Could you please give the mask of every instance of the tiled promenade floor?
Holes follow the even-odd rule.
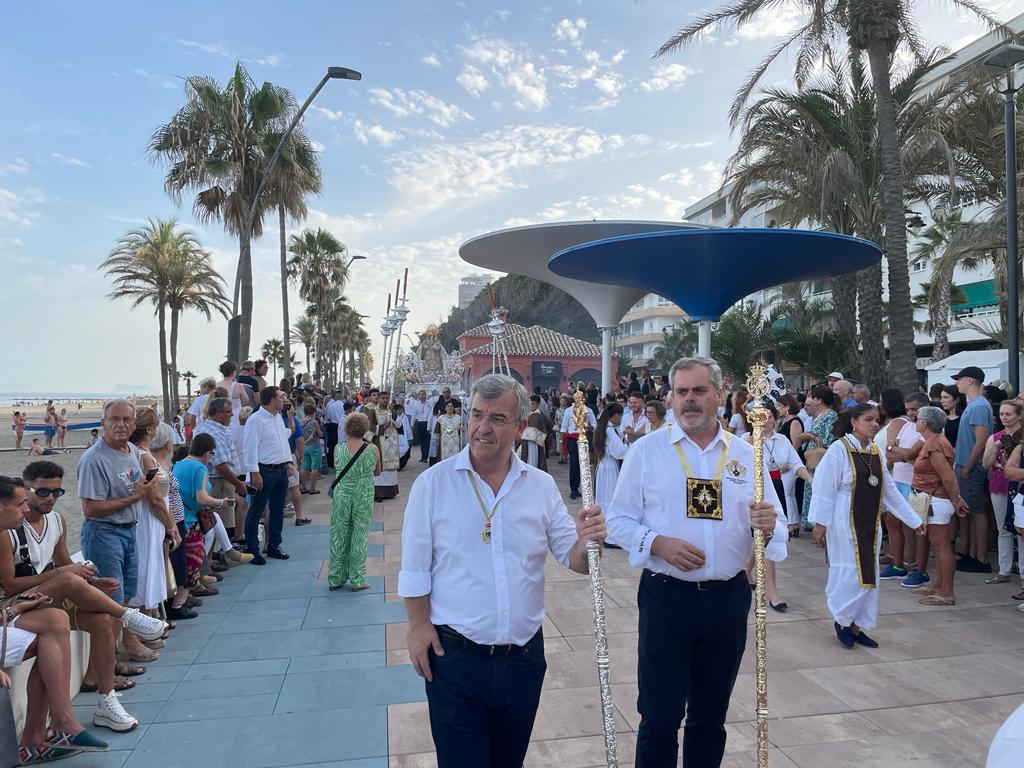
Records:
[[[265,768],[291,766],[329,768],[417,768],[434,765],[422,684],[406,661],[404,609],[395,595],[404,500],[420,465],[414,462],[401,474],[401,498],[376,506],[369,559],[372,589],[359,594],[327,591],[321,572],[327,552],[327,494],[306,505],[315,525],[285,529],[285,547],[293,559],[231,569],[218,596],[207,599],[198,620],[180,622],[161,658],[122,700],[144,725],[129,735],[110,735],[111,753],[75,757],[66,765],[141,768]],[[986,586],[979,575],[957,574],[957,607],[925,608],[895,581],[881,584],[880,649],[844,650],[836,643],[822,593],[826,573],[822,553],[801,537],[780,569],[779,584],[791,608],[785,615],[769,611],[770,764],[775,768],[918,766],[960,768],[983,765],[987,746],[1002,720],[1024,700],[1024,617],[1010,599],[1015,585]],[[581,768],[604,765],[589,594],[585,579],[549,562],[545,635],[549,668],[527,765]],[[636,578],[620,551],[607,551],[604,559],[613,681],[622,765],[631,765],[636,733]],[[754,766],[752,630],[728,720],[727,766]],[[77,696],[79,717],[88,719],[94,695]],[[554,464],[555,475],[567,496],[565,467]]]

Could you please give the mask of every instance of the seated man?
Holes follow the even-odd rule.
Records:
[[[63,467],[48,461],[38,461],[28,464],[22,474],[27,487],[27,507],[21,525],[0,536],[0,583],[8,596],[32,590],[48,597],[71,616],[71,628],[90,633],[90,662],[82,688],[99,691],[99,700],[92,723],[116,731],[129,731],[138,725],[137,719],[126,713],[115,694],[115,641],[122,625],[145,639],[158,639],[166,629],[166,623],[119,604],[106,594],[119,586],[116,580],[97,578],[95,569],[90,565],[73,563],[67,549],[65,524],[59,513],[53,512],[57,498],[62,494]],[[122,679],[121,689],[131,687],[130,681]]]
[[[0,668],[16,666],[33,655],[37,657],[27,680],[27,715],[18,753],[23,766],[58,759],[85,751],[107,751],[108,746],[84,729],[75,717],[71,704],[68,684],[71,665],[69,620],[65,611],[49,607],[50,598],[37,593],[22,593],[19,599],[4,609],[5,640]],[[18,529],[27,510],[27,496],[23,481],[19,478],[0,476],[0,530]],[[0,684],[9,688],[12,682],[6,673],[0,672]],[[50,713],[52,728],[46,731],[46,712]]]

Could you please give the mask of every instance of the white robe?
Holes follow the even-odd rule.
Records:
[[[863,586],[860,580],[852,522],[851,499],[854,475],[846,445],[859,448],[858,441],[849,434],[844,439],[835,441],[828,449],[815,471],[808,518],[810,523],[825,525],[828,529],[827,539],[829,571],[826,589],[827,605],[836,623],[843,627],[855,624],[862,629],[873,629],[877,622],[878,593],[877,584],[878,567],[877,562],[882,537],[880,523],[876,526],[874,558],[876,563],[875,582],[873,586]],[[899,492],[885,464],[885,457],[881,454],[883,502],[885,508],[910,527],[915,529],[923,523]]]
[[[615,428],[610,425],[606,427],[606,439],[604,456],[598,464],[596,469],[595,488],[595,502],[605,511],[609,510],[613,498],[620,470],[620,462],[625,456],[629,447],[621,438]],[[616,544],[610,537],[606,537],[606,541],[610,544]]]
[[[782,470],[781,478],[784,489],[787,523],[791,525],[798,524],[800,520],[800,509],[796,502],[795,489],[798,469],[805,467],[789,438],[778,433],[773,433],[772,437],[764,440],[764,458],[769,470]]]

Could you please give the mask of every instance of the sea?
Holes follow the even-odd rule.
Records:
[[[75,392],[52,392],[48,393],[28,392],[0,392],[0,408],[23,406],[30,408],[45,406],[46,402],[52,399],[55,404],[74,405],[80,402],[84,405],[88,403],[104,402],[116,398],[132,399],[133,394],[121,392],[117,393]],[[138,397],[150,399],[157,395],[149,391],[138,392]]]

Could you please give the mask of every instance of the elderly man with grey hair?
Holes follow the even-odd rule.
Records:
[[[871,389],[865,384],[857,384],[852,387],[852,396],[855,401],[860,404],[869,404],[876,405],[878,404],[871,400]]]
[[[843,379],[835,382],[832,388],[834,393],[838,399],[840,404],[839,406],[840,410],[844,410],[857,404],[856,400],[853,396],[853,385],[848,381]]]
[[[198,394],[187,410],[186,415],[186,426],[198,427],[204,422],[203,412],[206,405],[217,384],[216,380],[212,377],[206,377],[199,382],[198,387]]]
[[[570,515],[551,476],[523,462],[514,452],[515,440],[527,423],[529,400],[525,388],[510,377],[494,374],[481,377],[472,387],[467,447],[423,472],[413,484],[405,512],[398,591],[405,601],[409,621],[408,650],[416,673],[424,677],[438,768],[490,767],[519,768],[523,763],[533,726],[546,668],[541,627],[544,617],[544,567],[549,550],[561,564],[579,573],[588,573],[586,541],[603,542],[606,528],[599,506],[584,508]]]

